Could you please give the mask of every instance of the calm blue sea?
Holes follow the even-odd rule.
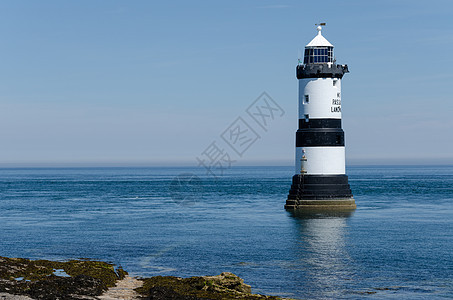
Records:
[[[208,177],[201,168],[68,168],[0,169],[0,256],[54,259],[90,258],[120,264],[133,275],[144,276],[164,275],[189,276],[215,274],[227,271],[237,274],[253,287],[254,292],[298,298],[324,298],[416,299],[453,297],[453,166],[401,166],[387,167],[364,166],[347,168],[350,183],[358,208],[352,215],[324,215],[294,216],[283,209],[293,173],[293,167],[235,167],[219,178]]]

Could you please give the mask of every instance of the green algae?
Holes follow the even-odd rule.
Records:
[[[251,294],[250,286],[244,284],[242,279],[231,273],[222,273],[221,275],[213,276],[182,278],[171,276],[159,276],[143,279],[143,286],[139,288],[135,289],[138,293],[144,296],[153,296],[157,299],[164,299],[166,296],[175,299],[283,299],[275,296],[267,296],[255,294]],[[160,292],[161,298],[157,297]]]
[[[99,279],[108,287],[115,286],[116,280],[123,279],[125,274],[121,271],[121,276],[115,272],[113,265],[104,262],[96,261],[89,261],[71,260],[71,261],[60,263],[62,264],[61,268],[64,269],[67,274],[73,277],[80,275],[84,275]]]
[[[115,270],[114,265],[105,262],[85,260],[72,260],[63,262],[59,261],[39,260],[32,260],[21,258],[9,258],[0,256],[0,292],[5,292],[15,294],[28,295],[38,299],[78,299],[79,296],[96,296],[100,295],[110,287],[115,286],[116,281],[124,278],[127,273],[120,266]],[[69,276],[55,276],[55,270],[63,271]]]
[[[120,266],[115,273],[114,265],[105,262],[86,260],[72,260],[64,262],[44,260],[32,260],[21,258],[9,258],[0,256],[0,279],[11,280],[15,278],[22,277],[26,280],[34,281],[46,279],[46,277],[51,276],[56,269],[62,269],[73,278],[79,275],[84,275],[99,279],[108,287],[114,286],[117,280],[122,279],[128,274]]]
[[[124,278],[128,273],[120,267],[115,269],[114,265],[105,262],[86,260],[53,261],[45,260],[32,260],[21,258],[9,258],[0,256],[0,292],[6,292],[12,294],[27,295],[35,299],[65,299],[69,300],[81,299],[85,296],[99,296],[109,288],[115,286],[116,281]],[[143,296],[152,299],[174,299],[185,300],[208,299],[283,299],[278,297],[251,294],[251,287],[243,282],[241,278],[231,273],[226,272],[216,276],[210,276],[183,278],[171,276],[159,276],[143,279],[143,286],[134,290]],[[65,272],[65,276],[55,276],[60,272]]]

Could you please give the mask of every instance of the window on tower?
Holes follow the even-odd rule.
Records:
[[[311,48],[307,48],[305,49],[304,58],[304,64],[313,64],[333,62],[333,47],[315,47]]]

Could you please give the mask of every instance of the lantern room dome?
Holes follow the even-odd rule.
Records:
[[[333,45],[325,38],[323,37],[321,32],[322,28],[323,27],[319,26],[317,28],[318,32],[317,36],[314,38],[312,40],[309,44],[306,45],[306,48],[317,47],[333,47]]]
[[[333,63],[333,45],[324,38],[321,33],[322,27],[318,26],[317,28],[318,32],[317,36],[308,44],[305,46],[304,59],[304,64],[318,64]]]

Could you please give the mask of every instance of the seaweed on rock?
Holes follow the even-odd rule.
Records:
[[[282,299],[274,296],[267,296],[255,294],[251,294],[251,287],[244,283],[243,279],[229,272],[225,272],[215,276],[209,276],[182,278],[171,276],[159,276],[143,279],[144,283],[142,287],[136,289],[136,291],[149,299],[157,300],[166,299],[181,300],[204,299]]]
[[[21,258],[14,258],[0,257],[0,292],[5,292],[10,294],[27,295],[36,299],[79,299],[83,296],[96,296],[100,295],[110,287],[114,286],[117,280],[122,279],[128,273],[119,267],[115,273],[114,265],[103,262],[86,260],[73,260],[64,262],[44,260],[32,260]],[[55,275],[55,270],[62,270],[68,275],[64,277]]]

